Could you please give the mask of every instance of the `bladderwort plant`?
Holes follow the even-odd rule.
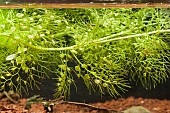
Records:
[[[144,86],[145,88],[150,89],[154,88],[159,84],[163,82],[168,78],[170,61],[169,58],[169,52],[170,46],[169,42],[170,24],[168,9],[145,8],[143,9],[124,8],[120,9],[11,9],[13,10],[5,9],[1,9],[0,12],[1,19],[0,24],[0,44],[1,58],[0,62],[1,64],[0,68],[1,72],[0,79],[0,84],[1,90],[5,90],[9,88],[20,93],[23,91],[28,92],[28,88],[38,87],[41,83],[41,79],[49,78],[51,74],[56,74],[56,93],[53,95],[57,97],[65,95],[66,96],[70,94],[70,88],[73,84],[76,88],[75,77],[83,79],[89,91],[94,91],[99,90],[102,94],[106,92],[115,97],[121,95],[120,91],[124,92],[131,87],[129,82],[133,81]]]

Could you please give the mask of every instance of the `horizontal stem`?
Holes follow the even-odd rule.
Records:
[[[40,50],[51,51],[56,51],[69,50],[74,49],[74,48],[78,46],[76,45],[75,45],[68,47],[52,48],[49,48],[38,46],[33,45],[28,43],[28,42],[23,41],[25,40],[20,39],[16,39],[13,37],[9,35],[11,34],[2,34],[1,32],[0,36],[4,36],[10,38],[11,38],[23,44],[24,44],[29,47]]]
[[[157,24],[158,23],[153,23],[151,24],[150,24],[138,27],[124,31],[114,34],[101,38],[97,40],[94,40],[94,42],[97,41],[107,40],[107,39],[111,38],[125,34],[136,30],[139,29],[143,29],[141,28],[152,26]]]
[[[109,42],[117,40],[128,39],[128,38],[139,37],[153,34],[158,33],[170,32],[170,29],[166,29],[168,30],[158,30],[146,33],[140,34],[138,34],[127,36],[115,38],[106,40],[101,40],[101,42],[99,38],[99,41],[93,42],[94,43],[102,43]]]
[[[139,37],[153,34],[158,33],[170,32],[170,29],[166,29],[168,30],[158,30],[146,33],[140,34],[131,35],[122,37],[115,38],[111,39],[107,39],[109,38],[107,37],[112,38],[110,37],[113,36],[113,37],[116,35],[113,35],[102,38],[98,40],[95,40],[87,44],[96,43],[96,44],[110,42],[112,41],[126,39],[135,37]],[[9,38],[11,38],[20,42],[32,48],[41,50],[50,51],[57,51],[70,50],[75,48],[79,46],[75,45],[68,47],[54,48],[47,48],[39,46],[35,46],[26,42],[25,41],[20,39],[16,39],[13,37],[6,34],[0,34],[1,36],[5,36]],[[123,33],[122,31],[120,34],[119,32],[119,35]],[[103,40],[106,39],[108,40]],[[79,44],[82,45],[84,44]]]
[[[50,51],[57,51],[70,50],[75,48],[76,47],[78,46],[76,45],[75,45],[68,47],[54,48],[47,48],[39,46],[35,46],[30,44],[27,44],[28,46],[33,48],[36,49]]]

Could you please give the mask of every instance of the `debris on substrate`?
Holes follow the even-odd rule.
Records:
[[[151,112],[149,113],[170,113],[170,100],[165,100],[167,99],[161,100],[157,99],[145,98],[135,98],[131,96],[132,97],[125,98],[113,99],[108,101],[95,103],[88,104],[82,103],[77,102],[65,101],[61,99],[50,100],[46,100],[38,96],[34,96],[34,97],[28,99],[24,98],[18,98],[20,97],[16,94],[14,93],[4,92],[0,94],[0,113],[48,113],[52,112],[53,113],[126,113],[123,111],[127,111],[129,108],[134,109],[135,109],[136,106],[136,109],[145,109],[149,111]],[[150,112],[145,112],[148,113]]]

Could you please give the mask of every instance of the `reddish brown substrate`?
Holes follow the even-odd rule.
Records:
[[[115,110],[120,111],[122,111],[131,107],[132,106],[142,106],[146,108],[154,113],[170,113],[170,100],[166,100],[150,99],[149,98],[147,99],[139,98],[129,97],[127,98],[120,98],[116,100],[112,99],[114,100],[107,101],[103,103],[92,103],[91,105],[95,106],[99,108],[106,108]],[[17,104],[13,104],[6,98],[2,98],[0,101],[0,107],[1,113],[46,113],[45,109],[44,111],[44,107],[41,103],[33,104],[32,104],[30,109],[29,110],[25,109],[25,107],[27,100],[25,99],[21,99],[17,100],[20,102]],[[99,110],[91,110],[89,107],[85,106],[78,105],[78,106],[74,104],[58,104],[54,106],[53,107],[53,113],[98,113],[96,112],[101,113],[103,112]]]

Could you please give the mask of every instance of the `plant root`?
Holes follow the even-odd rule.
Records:
[[[123,113],[123,112],[111,109],[106,108],[102,108],[98,107],[88,104],[76,102],[64,101],[59,103],[62,104],[73,104],[77,106],[87,107],[91,110],[89,111],[96,110],[101,112],[99,113],[103,112],[101,113]]]
[[[15,104],[19,103],[18,102],[18,101],[15,100],[10,96],[15,93],[12,93],[4,91],[2,94],[3,95],[5,95],[10,101],[11,102]]]

